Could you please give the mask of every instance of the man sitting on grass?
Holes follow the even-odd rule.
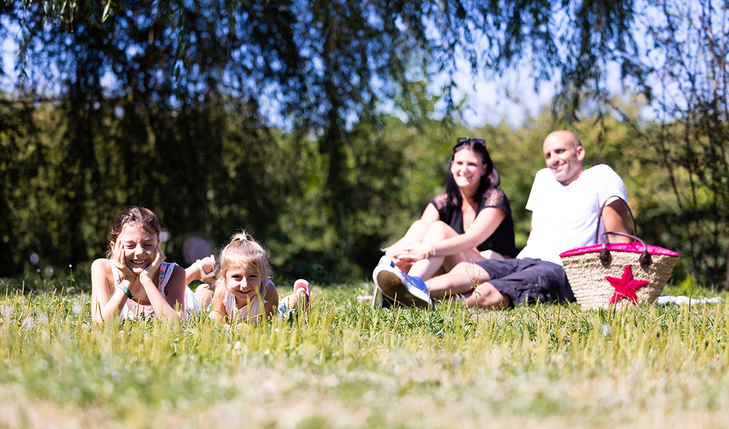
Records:
[[[475,263],[460,263],[449,273],[425,281],[402,272],[390,264],[381,264],[374,271],[373,280],[386,296],[404,305],[431,308],[431,299],[461,296],[469,307],[504,309],[514,304],[530,301],[551,302],[575,302],[559,254],[570,249],[592,244],[601,206],[614,195],[627,200],[625,187],[621,178],[608,165],[597,165],[585,170],[582,162],[586,154],[578,137],[570,131],[554,131],[547,136],[543,144],[543,150],[548,168],[540,170],[536,175],[526,207],[532,214],[532,228],[526,246],[516,259],[501,260],[486,260]],[[625,223],[627,212],[622,203],[616,200],[604,207],[602,231],[626,232]],[[611,236],[611,241],[628,242],[627,237]]]

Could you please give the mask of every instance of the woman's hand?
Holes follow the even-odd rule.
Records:
[[[388,248],[385,253],[388,257],[392,259],[396,262],[404,255],[408,255],[413,247],[418,245],[418,243],[410,242],[401,242],[393,245]]]
[[[122,280],[126,279],[133,283],[137,276],[129,266],[127,265],[123,247],[122,246],[121,242],[117,241],[114,245],[112,252],[112,262],[117,269],[121,272],[124,278]]]
[[[428,243],[413,243],[405,247],[402,252],[399,256],[399,260],[411,264],[420,260],[427,259],[433,255],[433,251],[434,247]]]
[[[398,243],[391,246],[386,250],[385,255],[389,257],[393,261],[395,266],[399,269],[403,271],[409,270],[409,267],[412,266],[413,262],[401,259],[403,255],[408,254],[407,248],[413,244],[411,243]]]

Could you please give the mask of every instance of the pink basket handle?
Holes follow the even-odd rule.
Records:
[[[652,258],[644,241],[637,236],[637,232],[635,220],[631,210],[626,201],[619,196],[613,195],[606,200],[603,204],[599,213],[598,222],[595,234],[595,244],[598,244],[598,239],[600,227],[602,219],[602,214],[605,207],[608,203],[617,200],[621,201],[626,208],[631,220],[632,226],[633,235],[615,231],[605,231],[602,235],[603,250],[600,252],[599,256],[601,263],[605,266],[611,262],[611,256],[606,244],[609,244],[609,240],[608,235],[618,235],[632,238],[640,242],[644,248],[644,253],[639,257],[640,264],[644,269],[650,266],[652,262]]]

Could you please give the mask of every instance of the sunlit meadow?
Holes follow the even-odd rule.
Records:
[[[311,312],[294,320],[223,328],[202,316],[179,327],[157,321],[114,323],[99,328],[90,324],[89,294],[75,290],[72,281],[30,292],[20,280],[0,280],[0,427],[23,428],[49,427],[304,428],[370,427],[374,428],[507,427],[724,427],[729,419],[729,302],[723,294],[721,304],[686,306],[643,306],[616,311],[581,311],[578,306],[527,306],[504,312],[475,311],[447,304],[432,311],[401,309],[376,310],[355,301],[355,296],[370,290],[370,283],[315,287]],[[695,288],[692,293],[717,297],[715,292]],[[683,292],[676,287],[667,291],[673,294]]]

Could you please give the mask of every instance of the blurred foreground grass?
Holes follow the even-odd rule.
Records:
[[[297,320],[223,328],[204,318],[193,319],[180,328],[153,321],[91,326],[87,294],[44,293],[22,294],[10,286],[0,299],[0,427],[41,427],[314,428],[369,427],[375,428],[500,427],[724,427],[729,419],[729,302],[723,293],[721,304],[675,307],[644,306],[617,311],[580,311],[578,306],[530,306],[502,312],[483,312],[445,305],[432,312],[417,310],[374,310],[355,301],[356,295],[369,291],[369,283],[316,288],[311,311]],[[718,296],[709,290],[694,289],[692,295]]]

